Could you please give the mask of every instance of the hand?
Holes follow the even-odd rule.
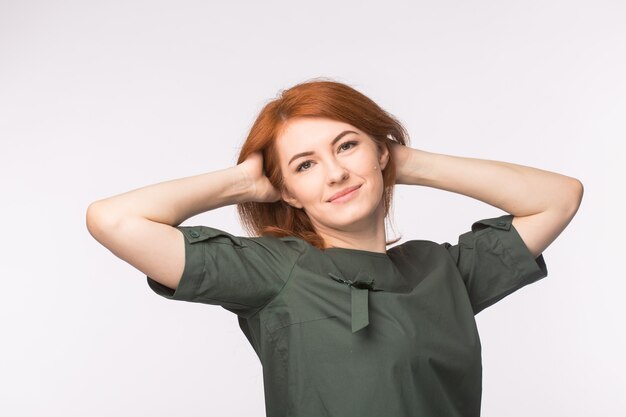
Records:
[[[409,161],[411,158],[411,148],[390,140],[391,149],[392,157],[394,161],[396,168],[396,184],[408,184],[407,179],[407,170],[409,166]]]
[[[243,173],[249,184],[250,192],[250,197],[247,201],[260,202],[274,202],[281,199],[281,194],[270,182],[268,178],[263,171],[263,157],[261,151],[256,152],[251,154],[241,163],[237,165]]]

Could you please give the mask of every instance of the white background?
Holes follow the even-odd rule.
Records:
[[[100,245],[87,231],[84,215],[90,202],[150,184],[229,167],[236,163],[238,151],[261,107],[281,90],[313,77],[330,77],[358,89],[402,121],[411,134],[411,146],[438,153],[507,161],[554,171],[580,179],[586,188],[582,206],[570,225],[544,253],[550,276],[505,298],[476,316],[483,348],[483,417],[626,415],[626,325],[626,275],[623,268],[624,154],[626,127],[626,4],[621,1],[332,1],[299,2],[291,1],[0,1],[0,188],[2,197],[0,342],[0,414],[4,416],[264,416],[262,368],[231,312],[216,306],[170,301],[153,294],[144,275]],[[503,214],[500,210],[464,196],[433,189],[403,185],[396,187],[394,237],[454,242],[477,219]],[[191,218],[184,225],[210,225],[243,236],[233,205]]]

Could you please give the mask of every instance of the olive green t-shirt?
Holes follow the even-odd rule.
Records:
[[[177,226],[185,238],[185,267],[179,286],[175,291],[147,277],[150,288],[158,294],[169,299],[218,305],[238,315],[239,325],[262,363],[267,417],[454,417],[480,416],[482,385],[481,345],[474,315],[522,287],[548,276],[543,255],[534,258],[512,224],[512,214],[474,222],[470,231],[460,235],[456,245],[422,240],[411,240],[391,248],[385,253],[343,248],[318,249],[301,239],[293,237],[239,237],[208,226]]]

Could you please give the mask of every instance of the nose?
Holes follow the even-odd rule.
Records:
[[[341,182],[348,178],[349,174],[348,170],[340,163],[336,159],[332,159],[328,164],[328,179],[331,184]]]

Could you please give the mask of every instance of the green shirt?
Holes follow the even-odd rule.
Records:
[[[548,275],[543,255],[534,258],[512,224],[512,214],[474,222],[470,231],[459,236],[458,244],[438,243],[425,240],[410,240],[383,253],[343,248],[332,248],[322,251],[296,237],[239,237],[208,226],[177,226],[185,238],[185,268],[176,292],[148,277],[149,288],[169,299],[218,305],[238,315],[239,325],[262,363],[267,417],[365,417],[372,416],[471,417],[480,415],[482,384],[481,345],[474,315],[520,288]]]

